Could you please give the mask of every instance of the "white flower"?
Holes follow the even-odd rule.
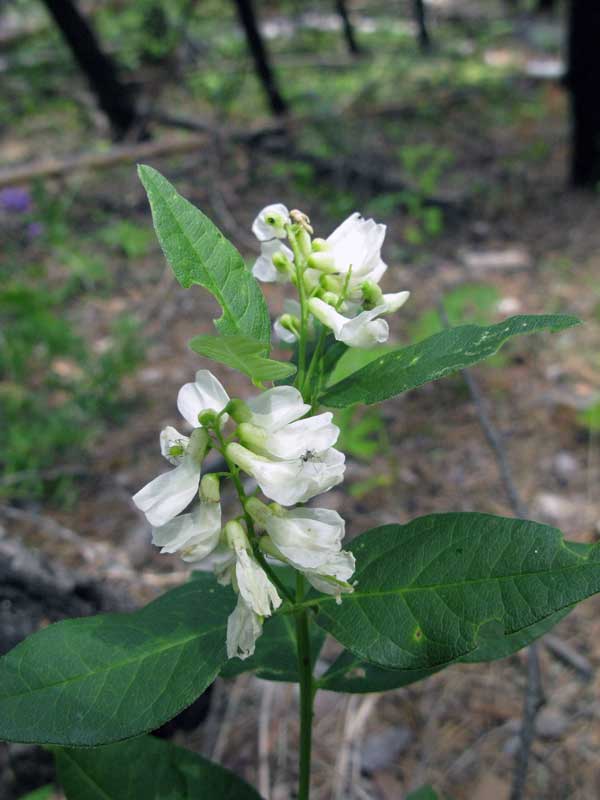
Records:
[[[247,422],[271,432],[279,430],[289,423],[301,418],[309,411],[311,406],[303,401],[302,395],[296,388],[289,386],[281,386],[270,389],[247,401],[247,405],[250,410],[251,415]]]
[[[208,437],[205,431],[201,429],[193,432],[190,438],[180,436],[172,427],[161,433],[161,450],[171,463],[177,463],[175,469],[160,475],[149,483],[133,496],[133,500],[136,505],[146,516],[151,525],[159,527],[164,525],[185,509],[195,496],[199,486],[202,461],[206,452]],[[172,445],[168,444],[173,431],[178,437],[177,441],[183,452],[179,455],[171,455]]]
[[[285,282],[289,279],[286,271],[277,269],[273,261],[273,257],[277,254],[281,254],[291,263],[293,260],[293,253],[289,248],[277,239],[261,243],[261,254],[256,261],[253,267],[252,272],[255,278],[264,282]]]
[[[215,550],[219,542],[221,530],[221,510],[220,503],[202,502],[192,513],[179,515],[165,525],[153,529],[152,544],[161,547],[161,553],[172,553],[179,552],[184,561],[193,563],[202,560]]]
[[[179,411],[189,424],[196,428],[201,427],[198,418],[200,412],[212,409],[218,413],[226,406],[230,398],[218,379],[208,370],[199,370],[196,374],[194,383],[188,383],[181,387],[178,394],[177,403]]]
[[[168,460],[171,464],[176,465],[181,463],[183,455],[189,444],[189,437],[179,433],[173,426],[167,426],[160,432],[160,443],[161,455]]]
[[[346,317],[319,298],[312,298],[309,302],[309,309],[321,322],[332,330],[336,339],[343,342],[349,346],[364,348],[368,348],[387,341],[389,334],[389,327],[386,321],[379,318],[381,314],[391,313],[401,307],[409,297],[409,292],[404,291],[394,294],[382,295],[383,302],[372,309],[364,311],[353,318]]]
[[[295,342],[297,338],[295,333],[282,325],[282,317],[291,317],[296,319],[298,325],[301,312],[300,302],[292,299],[284,299],[283,308],[284,313],[276,319],[273,326],[273,330],[275,334],[280,340],[291,344]]]
[[[230,521],[225,527],[225,534],[228,545],[233,550],[236,559],[235,568],[235,578],[238,591],[247,606],[262,617],[267,617],[282,603],[275,587],[271,582],[262,568],[251,553],[250,544],[246,534],[240,523],[236,521]]]
[[[325,252],[333,257],[333,261],[336,271],[344,275],[352,268],[351,282],[368,279],[373,280],[379,280],[387,268],[381,259],[381,250],[386,232],[386,226],[375,222],[371,219],[366,220],[356,211],[349,217],[327,238]]]
[[[342,517],[334,510],[318,508],[273,509],[260,502],[257,498],[251,498],[248,502],[246,508],[258,524],[265,529],[276,548],[291,565],[298,569],[317,569],[328,562],[330,558],[341,550],[341,545],[345,532],[345,523]]]
[[[252,227],[252,231],[259,241],[266,241],[275,238],[282,239],[286,237],[285,225],[290,223],[289,211],[284,204],[271,204],[262,209],[254,221]]]
[[[324,593],[335,595],[338,603],[341,602],[341,594],[353,592],[353,588],[348,582],[355,570],[355,559],[353,554],[343,550],[337,553],[332,554],[328,560],[315,569],[304,569],[303,573],[314,588]]]
[[[259,454],[278,459],[298,459],[308,452],[313,453],[319,453],[333,446],[339,437],[339,428],[332,423],[333,415],[330,411],[321,414],[292,422],[273,432],[249,423],[241,423],[238,429],[239,436],[243,443],[250,447]]]
[[[342,481],[345,468],[345,455],[332,447],[321,453],[306,452],[302,457],[283,461],[274,461],[256,454],[237,443],[227,445],[226,455],[243,470],[254,477],[265,495],[283,506],[289,506],[302,502],[306,502],[313,497],[327,491]]]
[[[262,620],[244,601],[239,595],[236,607],[229,617],[227,627],[227,658],[237,657],[243,660],[251,656],[255,650],[255,644],[262,632]]]

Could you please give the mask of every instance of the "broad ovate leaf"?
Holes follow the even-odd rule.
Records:
[[[108,614],[59,622],[32,635],[0,659],[0,740],[80,746],[92,746],[129,738],[157,728],[189,705],[212,683],[226,659],[226,619],[236,603],[231,588],[219,586],[213,575],[207,575],[166,593],[140,611],[124,614]]]
[[[368,531],[353,541],[349,548],[356,556],[355,591],[337,605],[334,598],[309,599],[305,604],[318,603],[317,622],[360,659],[388,669],[417,670],[439,668],[478,652],[482,653],[491,641],[496,652],[501,652],[503,639],[515,637],[565,610],[600,590],[600,545],[587,549],[565,541],[559,530],[534,522],[475,513],[448,513],[419,518],[406,525],[390,525]]]
[[[249,785],[233,773],[195,753],[154,737],[144,736],[128,741],[96,748],[54,748],[59,778],[68,800],[210,800],[260,800],[259,794]]]

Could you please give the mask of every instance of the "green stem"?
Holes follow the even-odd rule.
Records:
[[[315,367],[319,362],[321,355],[321,351],[323,347],[327,334],[325,330],[322,329],[308,369],[304,382],[304,386],[302,392],[304,397],[304,389],[308,388],[311,399],[311,405],[314,405],[313,398],[313,394],[310,390],[310,380]]]
[[[308,612],[304,610],[296,615],[297,648],[300,692],[300,740],[298,800],[309,800],[310,788],[311,754],[312,736],[313,704],[315,690],[312,672]],[[296,597],[298,603],[304,599],[304,578],[301,573],[297,573],[297,582]]]
[[[306,264],[306,260],[303,255],[297,242],[293,226],[289,225],[287,228],[288,237],[294,256],[294,261],[296,269],[296,280],[299,297],[300,307],[300,334],[298,340],[298,369],[296,379],[296,386],[301,390],[304,383],[304,377],[306,365],[307,316],[307,311],[306,288],[304,284],[304,269]]]

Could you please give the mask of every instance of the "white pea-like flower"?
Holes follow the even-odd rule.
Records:
[[[322,564],[326,564],[332,555],[341,551],[341,544],[345,534],[345,520],[335,511],[330,509],[298,507],[290,509],[268,507],[256,498],[251,498],[246,505],[246,510],[260,527],[264,529],[279,552],[291,565],[298,569],[318,569]]]
[[[161,548],[161,553],[179,553],[182,559],[187,562],[194,563],[202,560],[215,550],[219,542],[221,530],[221,510],[220,503],[202,502],[191,513],[179,515],[164,525],[153,529],[152,543]]]
[[[263,569],[252,554],[250,544],[246,533],[238,521],[230,521],[225,527],[224,533],[227,543],[235,555],[235,566],[233,567],[237,589],[245,604],[261,617],[268,617],[282,602],[275,587],[271,582]]]
[[[208,444],[208,435],[204,429],[196,429],[189,438],[179,435],[175,429],[167,428],[161,434],[160,441],[162,454],[172,463],[176,465],[174,469],[160,475],[149,483],[133,496],[134,503],[145,515],[151,525],[159,527],[169,522],[189,505],[197,493],[200,481],[201,467]],[[176,433],[176,445],[172,437]]]
[[[378,281],[384,273],[387,267],[381,258],[381,250],[386,232],[386,225],[378,224],[372,219],[365,219],[356,211],[340,224],[327,239],[324,252],[331,256],[335,271],[343,275],[352,270],[351,277],[352,282],[368,279]]]
[[[304,401],[300,392],[293,386],[280,386],[266,391],[257,396],[246,401],[250,414],[246,422],[271,432],[278,431],[288,424],[302,418],[312,407]]]
[[[227,655],[230,659],[236,657],[244,660],[254,654],[256,642],[262,633],[262,618],[246,604],[241,596],[238,596],[237,605],[228,618],[226,643],[227,647]]]
[[[353,318],[347,317],[338,312],[329,304],[318,298],[312,298],[309,302],[309,308],[312,314],[324,324],[331,329],[336,339],[352,347],[369,348],[381,343],[386,342],[389,336],[389,327],[387,322],[379,317],[383,314],[393,313],[403,305],[411,293],[404,291],[399,293],[382,295],[382,302],[374,308],[363,311]]]
[[[259,241],[267,241],[275,238],[282,239],[288,236],[284,227],[290,223],[289,211],[285,205],[281,204],[271,204],[262,209],[255,219],[252,226],[252,231]]]
[[[326,450],[334,445],[339,435],[339,428],[332,423],[333,415],[330,411],[321,414],[292,422],[274,431],[269,430],[249,423],[239,424],[238,433],[241,441],[248,447],[258,454],[273,458],[287,460],[300,458],[307,453],[318,453]]]
[[[345,455],[332,447],[320,453],[306,452],[302,457],[288,460],[275,461],[256,454],[239,444],[231,442],[226,449],[227,456],[243,470],[254,477],[265,495],[283,506],[288,506],[307,501],[314,497],[327,491],[342,481],[345,468]]]

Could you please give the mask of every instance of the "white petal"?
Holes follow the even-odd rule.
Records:
[[[258,614],[264,617],[269,616],[282,602],[275,587],[271,582],[264,571],[247,550],[243,548],[237,551],[236,577],[240,594],[246,604]]]
[[[152,543],[161,547],[161,553],[170,553],[181,552],[184,561],[193,562],[201,560],[210,554],[218,546],[221,529],[221,508],[219,503],[201,503],[195,511],[190,514],[184,514],[177,517],[165,525],[154,529]]]
[[[309,309],[314,316],[321,322],[332,330],[336,339],[339,339],[342,330],[348,319],[338,312],[330,305],[319,298],[312,298],[309,302]]]
[[[271,204],[262,209],[254,221],[252,227],[252,231],[259,241],[265,241],[275,238],[286,238],[286,234],[284,226],[289,223],[289,212],[285,205],[281,204]]]
[[[376,223],[371,219],[365,220],[356,211],[338,227],[327,239],[328,251],[333,255],[337,270],[343,274],[347,273],[351,267],[353,276],[364,275],[373,269],[379,258],[380,252],[386,234],[386,226]]]
[[[410,295],[410,291],[402,291],[397,293],[383,295],[383,303],[385,306],[385,313],[393,313],[405,304]]]
[[[299,420],[289,424],[277,431],[268,435],[264,444],[263,454],[284,459],[298,459],[308,453],[316,453],[321,452],[334,445],[339,435],[339,428],[332,423],[333,414],[329,411],[325,413]]]
[[[325,325],[331,328],[336,339],[343,342],[349,346],[368,348],[386,341],[389,335],[389,326],[385,320],[375,319],[388,308],[384,304],[363,312],[353,318],[346,317],[318,298],[314,298],[309,301],[309,310]]]
[[[194,427],[199,427],[198,414],[204,410],[212,409],[219,413],[229,402],[229,396],[217,378],[209,370],[199,370],[196,374],[195,383],[188,383],[181,387],[178,394],[177,403],[180,414]]]
[[[310,410],[310,405],[304,403],[301,393],[296,388],[289,386],[280,386],[266,391],[254,398],[248,399],[247,404],[253,414],[249,422],[270,431],[275,431],[287,424],[300,418]]]
[[[160,432],[160,445],[161,453],[171,464],[176,465],[180,464],[183,458],[183,452],[181,456],[173,456],[170,452],[171,448],[177,446],[181,446],[184,453],[189,443],[189,437],[181,434],[172,426],[167,426]]]
[[[297,569],[315,569],[328,562],[332,555],[340,551],[345,529],[344,519],[336,512],[328,509],[310,508],[297,508],[278,514],[271,514],[266,518],[265,527],[273,542],[284,557]]]
[[[293,260],[293,254],[291,250],[278,239],[273,240],[261,243],[261,254],[255,263],[252,272],[257,279],[266,282],[278,282],[283,283],[288,280],[288,275],[284,272],[279,271],[275,266],[273,262],[273,256],[277,253],[281,253],[287,257],[291,263]]]
[[[185,509],[197,493],[200,479],[200,468],[191,457],[185,457],[180,465],[168,472],[160,475],[144,487],[133,497],[133,501],[140,510],[144,512],[151,525],[156,526],[164,525]]]
[[[211,553],[199,562],[194,564],[195,569],[201,571],[213,571],[217,577],[218,582],[225,586],[231,584],[231,570],[235,565],[236,560],[234,551],[225,544],[220,542]]]
[[[303,572],[313,587],[324,593],[335,595],[339,598],[342,593],[349,593],[353,591],[353,587],[348,582],[355,570],[355,560],[353,555],[345,550],[332,555],[330,559],[316,570],[304,570]]]
[[[294,343],[297,337],[293,332],[282,326],[279,316],[275,321],[273,327],[274,334],[282,341],[288,343]]]
[[[243,598],[239,597],[236,607],[229,617],[227,627],[227,652],[228,658],[238,657],[243,660],[254,654],[256,641],[262,633],[262,625],[260,617],[244,603]]]
[[[255,454],[237,443],[227,446],[227,455],[242,469],[256,479],[262,491],[267,497],[284,506],[290,506],[300,502],[306,502],[313,497],[328,490],[342,481],[345,468],[345,455],[331,447],[324,452],[305,459],[297,459],[281,461],[274,461]]]

